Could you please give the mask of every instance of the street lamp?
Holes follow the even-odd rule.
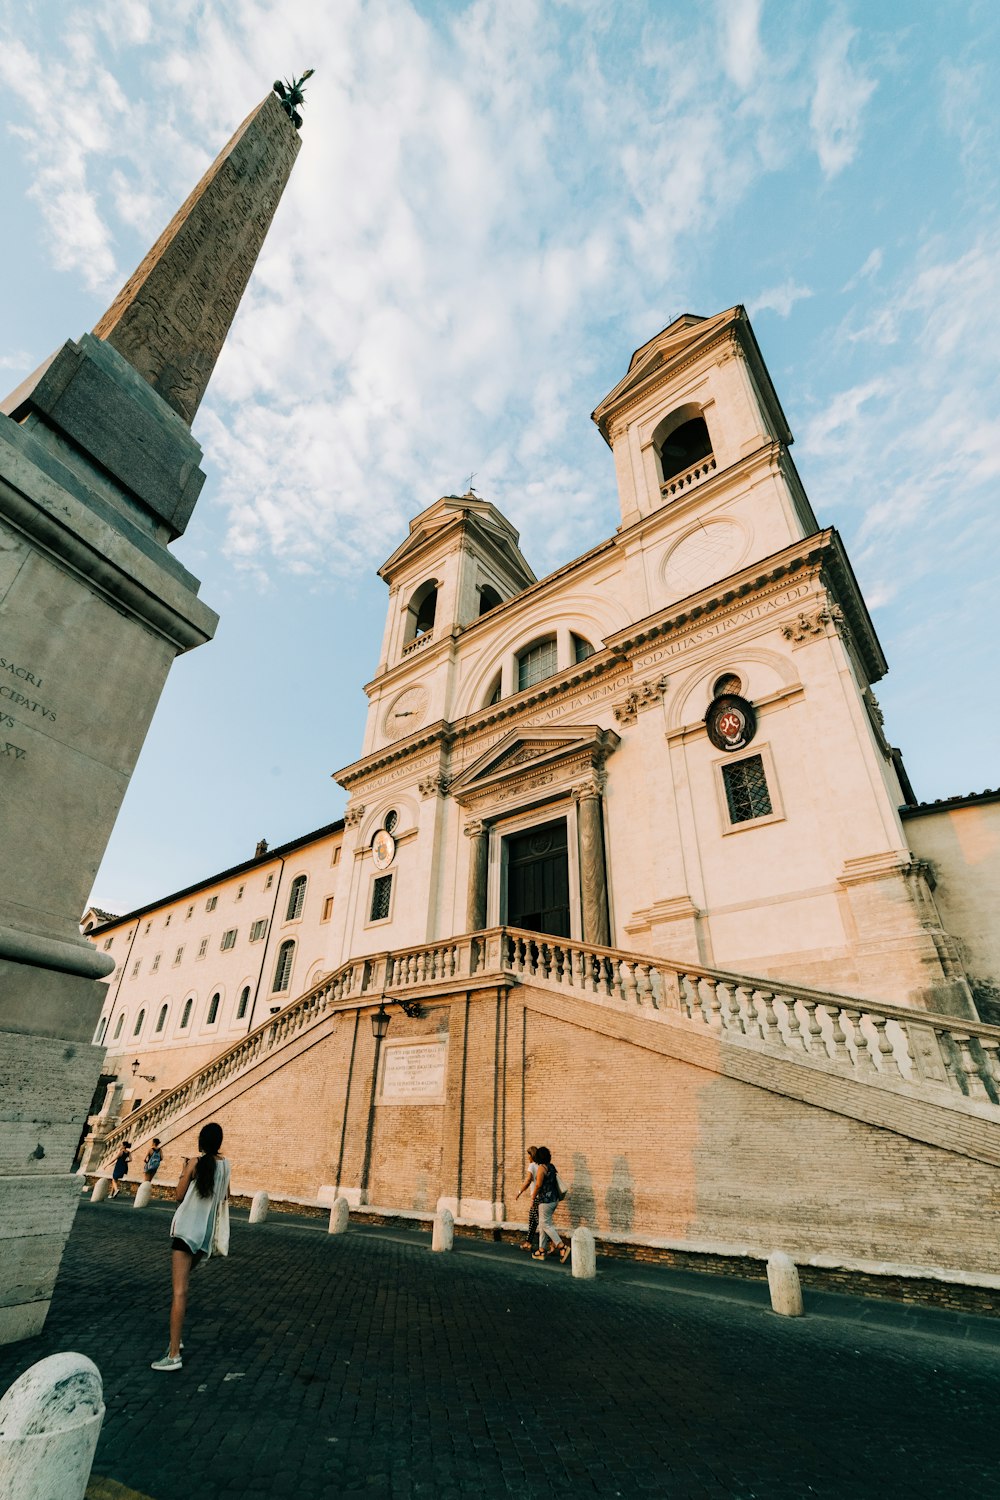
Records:
[[[131,1070],[134,1079],[137,1075],[145,1081],[156,1082],[155,1075],[139,1075],[138,1071],[141,1064],[139,1059],[135,1059],[131,1065]]]
[[[376,1042],[381,1043],[384,1039],[389,1028],[391,1018],[386,1010],[383,998],[380,1002],[379,1010],[371,1015],[372,1032]]]

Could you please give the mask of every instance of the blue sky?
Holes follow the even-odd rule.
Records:
[[[91,327],[180,201],[274,77],[313,66],[301,155],[196,425],[209,478],[188,533],[175,548],[223,619],[215,642],[175,663],[94,890],[98,904],[121,911],[252,855],[258,837],[277,843],[339,816],[345,799],[329,773],[356,758],[384,618],[385,590],[374,571],[403,537],[409,516],[468,481],[512,518],[538,574],[611,534],[619,518],[611,457],[588,414],[624,372],[631,352],[677,315],[746,303],[794,435],[793,454],[820,520],[843,533],[891,667],[876,693],[922,800],[999,785],[994,596],[1000,508],[1000,212],[997,193],[1000,8],[988,3],[827,3],[817,0],[430,3],[401,0],[55,3],[0,0],[1,380],[8,390],[64,340]]]

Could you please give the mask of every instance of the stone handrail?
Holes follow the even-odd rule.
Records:
[[[859,1080],[908,1085],[941,1097],[941,1091],[995,1109],[1000,1103],[1000,1027],[888,1003],[877,1002],[768,979],[737,974],[511,929],[481,934],[484,944],[499,943],[499,964],[514,977],[547,988],[628,1009],[647,1016],[669,1014],[708,1029],[723,1038],[844,1072]]]
[[[101,1164],[117,1155],[125,1139],[138,1139],[152,1135],[166,1120],[182,1112],[191,1104],[241,1073],[325,1015],[332,1007],[369,990],[373,973],[373,960],[363,958],[350,961],[249,1033],[198,1071],[131,1114],[106,1137]]]
[[[125,1139],[149,1137],[163,1123],[247,1069],[338,1007],[351,1008],[462,981],[496,975],[654,1019],[680,1019],[729,1040],[858,1079],[911,1088],[940,1100],[943,1093],[981,1105],[987,1114],[1000,1113],[1000,1027],[748,975],[743,975],[505,927],[496,928],[351,960],[185,1080],[127,1117],[106,1139],[101,1164],[116,1156]]]
[[[673,496],[690,486],[717,468],[717,462],[714,455],[710,453],[690,467],[661,484],[661,494],[665,497]]]

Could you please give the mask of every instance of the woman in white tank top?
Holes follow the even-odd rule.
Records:
[[[157,1371],[181,1370],[182,1331],[186,1310],[188,1284],[192,1267],[197,1261],[208,1258],[214,1253],[228,1255],[229,1237],[228,1200],[230,1177],[230,1162],[220,1155],[223,1133],[217,1122],[202,1127],[198,1140],[200,1156],[193,1160],[187,1157],[175,1191],[179,1206],[171,1221],[172,1253],[172,1301],[170,1319],[170,1340],[167,1354],[150,1366]]]

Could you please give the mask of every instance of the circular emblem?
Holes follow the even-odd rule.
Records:
[[[715,698],[709,708],[705,720],[709,738],[716,748],[729,751],[741,749],[751,742],[756,732],[756,716],[752,705],[746,699],[734,694],[724,694]]]
[[[396,845],[392,836],[386,829],[380,828],[374,836],[371,846],[373,861],[376,869],[385,870],[390,866],[394,858]]]

